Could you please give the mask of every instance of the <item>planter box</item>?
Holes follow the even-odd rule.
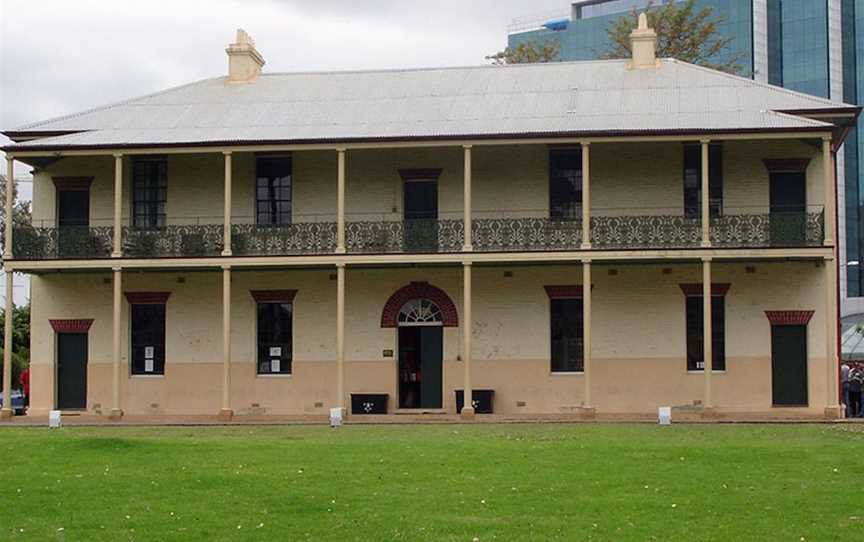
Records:
[[[475,389],[472,393],[475,413],[480,414],[492,414],[493,412],[494,390]],[[464,402],[464,391],[460,389],[455,390],[456,396],[457,414],[461,413]]]
[[[387,414],[388,394],[351,394],[351,414],[357,415]]]

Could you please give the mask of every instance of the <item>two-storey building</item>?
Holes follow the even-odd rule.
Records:
[[[367,412],[456,412],[463,396],[471,398],[462,416],[491,410],[504,415],[638,415],[669,405],[707,416],[837,417],[837,295],[835,154],[858,108],[653,55],[655,35],[644,23],[634,34],[633,59],[514,66],[327,73],[262,73],[263,59],[243,31],[228,49],[229,75],[9,131],[8,166],[19,160],[34,167],[33,227],[6,229],[5,261],[8,291],[12,271],[32,275],[31,413],[70,408],[117,417],[125,415],[325,415],[335,406],[359,416]]]

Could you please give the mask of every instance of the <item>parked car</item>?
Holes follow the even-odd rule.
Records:
[[[22,391],[18,390],[12,390],[11,395],[11,401],[12,409],[16,415],[22,415],[25,413],[25,409],[24,396]],[[3,392],[0,392],[0,409],[4,406],[5,397]]]

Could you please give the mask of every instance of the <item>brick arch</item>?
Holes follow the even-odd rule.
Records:
[[[425,298],[435,303],[441,311],[443,324],[444,327],[458,327],[458,314],[454,303],[444,291],[426,282],[413,282],[397,290],[387,301],[382,312],[381,323],[382,328],[396,328],[398,314],[403,305],[412,299]]]

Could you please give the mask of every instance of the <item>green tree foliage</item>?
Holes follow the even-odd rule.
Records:
[[[725,21],[722,17],[714,17],[712,8],[707,6],[697,11],[694,4],[695,0],[687,0],[683,2],[677,2],[656,6],[651,3],[645,9],[649,27],[653,28],[657,34],[657,56],[661,58],[673,58],[690,63],[734,74],[745,75],[739,63],[743,54],[732,55],[724,61],[718,63],[714,56],[727,50],[734,37],[726,37],[718,34],[717,27]],[[638,23],[638,12],[634,8],[631,13],[620,17],[612,23],[607,31],[610,42],[609,49],[600,56],[607,59],[632,58],[630,35]]]
[[[15,181],[13,199],[13,226],[17,227],[32,224],[32,219],[30,203],[19,199],[18,184],[19,181]],[[0,174],[0,244],[5,245],[5,229],[6,217],[5,209],[6,187],[6,177]]]
[[[520,43],[514,48],[509,47],[504,50],[485,57],[495,65],[519,64],[530,63],[542,63],[551,62],[559,60],[560,50],[560,43],[556,40],[552,39],[543,43],[531,42]]]
[[[30,305],[29,304],[21,306],[13,306],[13,321],[12,340],[13,344],[12,363],[12,382],[13,388],[18,388],[20,373],[29,366],[30,356]],[[5,348],[5,338],[3,333],[0,333],[0,354]],[[5,311],[0,311],[0,330],[5,324]],[[0,356],[0,365],[2,365],[2,356]],[[0,386],[2,386],[2,380],[0,380]]]

